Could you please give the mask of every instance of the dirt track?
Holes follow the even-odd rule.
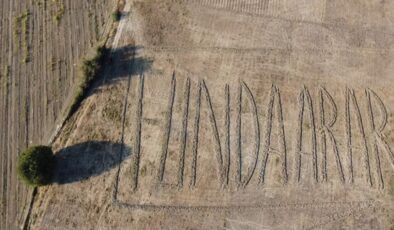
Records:
[[[80,60],[102,36],[109,27],[111,22],[110,16],[117,1],[102,3],[94,1],[88,1],[78,2],[65,0],[49,1],[4,1],[0,2],[1,17],[0,22],[0,83],[0,109],[0,170],[1,174],[0,183],[1,216],[0,229],[15,229],[19,224],[22,218],[25,205],[29,203],[28,189],[17,182],[15,170],[15,161],[19,151],[29,145],[47,142],[62,118],[64,110],[67,105],[77,78],[77,66]]]
[[[122,19],[113,47],[113,65],[106,71],[106,81],[87,99],[78,112],[68,123],[55,143],[59,155],[83,173],[72,174],[65,183],[67,169],[61,168],[57,172],[58,183],[40,190],[33,209],[30,227],[37,229],[49,229],[53,226],[92,229],[160,228],[165,229],[338,229],[387,229],[393,226],[394,162],[393,114],[394,100],[392,93],[394,46],[392,3],[348,1],[288,1],[205,1],[150,0],[126,2],[130,9]],[[79,153],[69,160],[76,148]]]

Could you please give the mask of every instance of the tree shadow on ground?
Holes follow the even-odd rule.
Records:
[[[96,88],[105,85],[113,83],[117,80],[123,78],[129,78],[133,75],[141,75],[145,72],[151,69],[153,60],[142,56],[142,55],[137,52],[143,47],[138,47],[129,45],[129,46],[120,47],[115,49],[110,49],[103,47],[98,48],[95,56],[90,59],[84,60],[81,69],[84,77],[81,78],[81,82],[77,85],[77,89],[74,93],[67,119],[75,113],[84,99],[94,93]]]
[[[63,149],[55,154],[55,164],[54,175],[52,181],[53,183],[64,184],[85,180],[92,177],[97,176],[119,165],[123,159],[130,155],[130,149],[125,145],[104,141],[90,141],[77,144]],[[120,155],[124,156],[121,160]]]
[[[116,80],[122,78],[128,77],[132,75],[140,75],[150,70],[153,62],[153,60],[143,56],[139,53],[143,47],[135,46],[125,46],[110,50],[104,64],[106,75],[106,80]]]

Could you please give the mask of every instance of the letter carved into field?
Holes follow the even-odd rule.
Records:
[[[214,147],[216,154],[217,166],[218,164],[219,180],[222,187],[227,183],[228,179],[228,165],[230,162],[229,155],[230,151],[229,149],[229,145],[226,144],[224,147],[224,151],[222,151],[221,143],[218,130],[217,123],[213,109],[210,95],[207,87],[204,80],[202,82],[202,86],[208,108],[209,120],[214,137]],[[226,125],[226,131],[225,129],[226,136],[229,136],[229,125]],[[230,100],[229,99],[228,92],[226,89],[226,101]],[[226,108],[226,119],[228,116],[229,110]]]
[[[251,91],[245,82],[241,82],[239,89],[239,95],[237,105],[238,103],[237,126],[237,152],[238,160],[237,158],[238,171],[237,169],[238,186],[243,186],[243,187],[247,186],[251,179],[253,175],[257,165],[259,153],[260,137],[260,130],[257,110],[257,106],[253,95]],[[242,157],[242,145],[241,147],[242,139],[241,127],[242,121],[242,93],[244,88],[252,111],[253,116],[254,138],[253,160],[250,163],[248,168],[247,173],[243,179],[242,177],[242,164],[243,166]]]
[[[175,73],[174,73],[172,78],[169,97],[165,125],[165,132],[163,136],[163,143],[161,155],[160,159],[160,163],[158,175],[158,181],[163,183],[165,168],[168,151],[168,147],[170,138],[171,128],[172,118],[173,108],[175,96],[176,86],[176,82]]]
[[[272,126],[274,114],[274,106],[275,104],[276,116],[277,120],[279,137],[278,141],[279,147],[279,154],[281,154],[282,164],[282,175],[284,182],[288,182],[287,161],[287,153],[286,146],[284,125],[283,120],[282,103],[278,87],[273,85],[271,88],[270,98],[269,101],[267,115],[265,136],[263,154],[263,164],[260,172],[259,181],[262,185],[265,181],[265,179],[268,159],[270,154],[272,141]]]
[[[343,171],[342,162],[338,150],[337,144],[334,136],[331,130],[330,130],[333,126],[336,121],[337,115],[337,107],[333,99],[330,95],[325,88],[321,87],[319,90],[320,119],[321,139],[321,145],[322,153],[323,157],[322,170],[323,181],[327,181],[328,176],[327,169],[327,137],[331,141],[332,149],[335,155],[338,173],[342,182],[345,182],[345,179]],[[326,108],[324,105],[326,100],[330,106],[331,112],[327,113]],[[330,113],[332,117],[327,117]]]
[[[366,181],[371,187],[372,185],[371,173],[370,168],[369,155],[366,136],[365,137],[365,132],[362,118],[359,106],[353,89],[346,88],[345,101],[346,131],[347,152],[349,165],[349,179],[350,183],[354,183],[354,177],[353,154],[353,135],[351,123],[351,105],[352,105],[354,112],[358,131],[362,139],[362,149],[364,161],[364,170],[366,173]]]
[[[379,188],[384,188],[384,184],[380,157],[379,153],[383,150],[385,151],[392,166],[394,169],[394,155],[390,147],[384,139],[382,133],[387,123],[387,111],[385,106],[382,101],[376,93],[370,89],[366,89],[367,105],[368,110],[369,120],[370,127],[372,131],[371,137],[372,143],[372,150],[374,154],[377,167],[377,173],[378,177],[377,179]],[[377,117],[373,110],[373,104],[375,104],[378,109],[380,117],[380,122],[378,122]]]
[[[134,164],[132,166],[131,171],[132,169],[131,175],[132,173],[132,186],[133,190],[136,190],[138,186],[138,181],[140,162],[141,143],[142,121],[143,106],[144,86],[144,77],[143,74],[140,78],[138,90],[138,99],[136,113],[136,127],[135,134],[134,151],[133,156],[132,154]]]
[[[302,155],[306,156],[309,154],[313,155],[312,156],[313,177],[316,183],[318,180],[318,172],[317,155],[317,151],[316,134],[314,116],[312,100],[308,90],[305,86],[300,94],[298,99],[299,111],[298,121],[296,149],[296,170],[297,174],[296,178],[299,183],[301,179],[302,164],[303,166]],[[311,136],[310,144],[311,148],[311,154],[304,151],[303,140],[304,136],[303,134],[305,131],[303,127],[304,125],[304,121],[305,107],[307,108],[307,112],[309,121]]]

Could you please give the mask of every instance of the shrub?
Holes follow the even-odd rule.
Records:
[[[51,147],[45,146],[33,146],[23,151],[18,158],[17,167],[17,173],[21,180],[28,185],[33,186],[39,186],[47,184],[51,182],[54,166],[54,156]]]
[[[100,73],[102,69],[104,60],[109,50],[103,45],[98,45],[100,46],[96,47],[94,55],[88,59],[84,59],[81,66],[81,74],[77,88],[66,117],[68,118],[76,111],[86,95],[89,88],[92,84],[95,79]]]
[[[121,17],[121,13],[119,9],[115,10],[112,14],[112,17],[113,21],[117,22],[118,21],[119,21]]]

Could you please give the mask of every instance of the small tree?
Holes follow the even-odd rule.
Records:
[[[34,187],[44,185],[50,183],[52,177],[54,165],[54,156],[51,147],[47,146],[32,146],[23,151],[18,158],[17,167],[17,171],[19,178],[27,184]]]

